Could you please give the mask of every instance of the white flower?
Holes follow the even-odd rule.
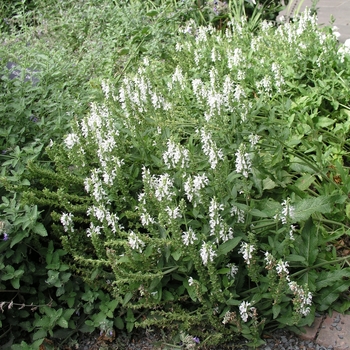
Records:
[[[192,286],[194,284],[194,280],[191,276],[188,280],[189,286]]]
[[[245,216],[244,211],[240,209],[235,206],[234,205],[231,209],[231,215],[237,217],[237,223],[245,223]]]
[[[282,202],[282,209],[280,217],[282,224],[286,224],[289,220],[293,219],[294,213],[294,207],[290,205],[290,199],[288,198]]]
[[[142,253],[142,249],[145,245],[145,243],[139,238],[137,236],[133,231],[130,231],[130,236],[129,234],[128,242],[131,247],[133,250],[137,250],[138,252]]]
[[[151,224],[154,224],[155,222],[155,221],[150,215],[148,212],[144,211],[140,216],[141,222],[143,226],[147,226]]]
[[[73,217],[74,217],[72,213],[63,213],[61,216],[60,220],[63,226],[65,232],[69,232],[73,233],[74,231]]]
[[[288,266],[289,266],[288,262],[284,262],[280,259],[277,263],[276,268],[276,272],[277,270],[278,275],[282,277],[283,276],[285,277],[287,281],[290,281],[289,277],[289,273]]]
[[[193,177],[193,179],[190,175],[184,183],[184,189],[187,197],[190,202],[192,202],[195,198],[199,203],[201,200],[201,195],[200,190],[204,188],[207,184],[208,185],[209,181],[206,175],[204,174],[198,174]],[[194,206],[196,206],[196,203],[194,203]]]
[[[232,278],[233,280],[238,272],[238,267],[233,263],[231,263],[226,265],[230,270],[227,274],[227,276]]]
[[[293,281],[288,283],[289,287],[295,296],[295,298],[293,302],[296,307],[296,311],[300,314],[304,316],[307,316],[310,312],[310,307],[308,306],[312,305],[312,293],[307,290],[307,288],[304,288],[298,285],[296,282]]]
[[[67,135],[64,141],[65,144],[68,149],[72,149],[74,146],[74,145],[79,143],[79,138],[76,133],[71,133]]]
[[[177,163],[181,163],[181,168],[183,168],[188,167],[189,157],[189,152],[187,149],[180,145],[175,144],[172,140],[168,140],[167,144],[168,148],[166,152],[163,153],[163,158],[164,162],[170,170],[171,167],[174,168],[179,164]]]
[[[248,174],[251,170],[252,164],[250,154],[246,152],[246,149],[245,144],[241,144],[239,148],[235,154],[236,156],[236,171],[237,173],[241,173],[245,178],[248,178]]]
[[[219,159],[223,160],[224,158],[221,150],[217,148],[217,147],[215,143],[211,138],[211,134],[210,133],[206,133],[206,132],[203,127],[200,132],[201,134],[202,149],[205,155],[209,156],[209,162],[211,166],[212,169],[215,169]]]
[[[87,237],[91,237],[93,234],[100,235],[101,233],[101,228],[100,226],[96,226],[92,223],[90,223],[90,228],[87,229]]]
[[[254,245],[243,242],[239,251],[243,256],[243,258],[248,265],[251,263],[252,255],[252,254],[255,250],[255,249]]]
[[[268,270],[272,269],[275,264],[275,259],[271,253],[267,252],[265,252],[265,257],[264,259],[266,263],[266,267]]]
[[[248,318],[248,308],[252,305],[248,302],[244,301],[240,304],[239,309],[239,311],[243,322],[247,322]]]
[[[213,261],[217,254],[214,250],[212,244],[204,242],[200,250],[200,255],[202,259],[203,265],[207,265],[208,261],[213,262]]]
[[[193,244],[194,242],[194,241],[198,240],[198,239],[195,234],[195,233],[191,227],[189,227],[188,231],[184,231],[182,236],[182,240],[184,244],[184,245],[188,246],[189,244]]]
[[[173,187],[173,181],[170,177],[170,175],[166,173],[167,174],[160,175],[159,177],[153,176],[152,179],[153,183],[153,187],[155,190],[155,195],[158,201],[162,201],[164,199],[168,199],[170,198],[175,194],[171,191]]]
[[[168,205],[165,210],[169,216],[170,219],[174,219],[181,218],[182,216],[180,212],[180,208],[178,207],[177,207],[173,209],[171,209]]]

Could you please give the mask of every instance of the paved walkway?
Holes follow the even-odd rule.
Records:
[[[346,39],[350,39],[350,0],[319,0],[316,6],[319,24],[322,25],[330,25],[331,21],[331,16],[335,18],[334,25],[338,27],[340,35],[339,40],[343,43]],[[290,12],[293,8],[294,12],[299,11],[303,11],[306,7],[311,8],[312,4],[312,0],[289,0],[290,6],[283,12],[286,12],[289,8]]]

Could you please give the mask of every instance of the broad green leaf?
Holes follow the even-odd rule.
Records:
[[[27,231],[22,231],[18,233],[16,233],[16,235],[11,239],[10,248],[11,248],[16,244],[23,240],[25,238],[29,236],[29,232]]]
[[[319,197],[304,199],[298,202],[293,205],[294,211],[293,209],[292,219],[296,221],[303,221],[308,219],[312,214],[317,213],[330,213],[333,208],[333,202],[329,196],[319,196]]]
[[[281,310],[281,306],[278,304],[274,304],[272,308],[273,314],[273,319],[276,319],[279,315]]]
[[[339,269],[332,271],[321,271],[319,275],[318,281],[316,282],[316,286],[317,290],[319,290],[326,287],[331,285],[343,279],[344,277],[349,278],[350,276],[350,268],[342,268],[344,269]]]
[[[68,328],[68,321],[63,317],[62,317],[58,319],[57,323],[60,327],[64,328]]]
[[[34,341],[36,340],[45,338],[47,335],[47,331],[43,329],[40,329],[34,333],[33,336],[32,340]]]
[[[124,325],[125,326],[123,321],[121,317],[120,318],[119,316],[114,319],[114,324],[117,328],[121,330],[124,329]]]
[[[241,237],[236,237],[232,239],[227,241],[219,246],[218,251],[218,256],[223,255],[225,255],[231,251],[237,246],[241,239]]]
[[[327,310],[335,301],[339,298],[340,294],[348,290],[350,285],[350,281],[348,280],[341,280],[343,281],[339,281],[321,291],[316,300],[317,300],[319,305],[318,309],[321,311]]]
[[[309,188],[311,184],[315,181],[315,176],[314,176],[310,174],[304,174],[300,179],[299,177],[295,183],[295,186],[299,188],[300,190],[304,191]]]
[[[173,301],[175,299],[173,295],[173,294],[166,290],[164,290],[163,293],[163,300],[166,301]]]
[[[326,117],[319,117],[317,122],[316,123],[316,127],[323,128],[333,125],[335,123],[335,119],[333,119]]]
[[[33,228],[33,232],[43,237],[47,236],[48,235],[46,230],[43,224],[41,223],[36,223],[36,224]]]
[[[312,266],[316,259],[318,254],[318,231],[314,224],[312,219],[309,219],[305,224],[302,230],[301,235],[302,243],[299,247],[299,255],[305,258],[306,262],[307,262],[307,266]]]

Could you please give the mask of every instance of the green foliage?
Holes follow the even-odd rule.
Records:
[[[11,20],[1,27],[5,42],[0,51],[1,62],[15,62],[21,75],[13,80],[5,67],[0,76],[1,219],[0,263],[2,346],[25,349],[39,346],[47,336],[62,340],[99,329],[107,334],[115,329],[132,332],[135,327],[158,326],[171,329],[175,341],[193,347],[197,336],[203,345],[218,344],[242,335],[253,346],[261,345],[260,335],[266,325],[301,326],[312,323],[314,312],[334,308],[343,312],[350,305],[340,297],[349,287],[348,257],[337,256],[335,241],[347,233],[350,215],[348,194],[350,190],[348,149],[349,117],[349,57],[346,49],[340,48],[330,29],[319,30],[314,20],[305,14],[293,23],[271,24],[260,20],[274,17],[280,1],[265,2],[265,7],[253,6],[252,1],[211,2],[207,1],[38,1],[15,3],[4,12]],[[27,81],[27,73],[34,74],[38,82]]]
[[[348,269],[343,267],[348,257],[338,257],[332,246],[335,239],[347,233],[348,184],[347,129],[348,84],[345,78],[350,57],[338,55],[337,41],[332,33],[318,29],[314,18],[304,13],[298,22],[281,24],[278,28],[263,21],[257,33],[252,33],[245,19],[235,20],[225,33],[210,26],[198,28],[193,19],[180,28],[176,45],[168,50],[171,60],[163,61],[149,55],[140,60],[139,67],[120,78],[100,81],[105,99],[100,103],[92,103],[90,113],[72,124],[72,129],[62,143],[54,142],[46,148],[47,155],[53,162],[53,167],[42,170],[36,163],[30,165],[31,179],[38,179],[44,189],[24,191],[25,204],[52,205],[53,231],[74,261],[73,267],[87,283],[109,293],[100,312],[85,324],[93,328],[102,323],[105,332],[114,326],[131,332],[134,327],[161,326],[175,332],[199,336],[204,344],[216,344],[243,335],[253,347],[261,344],[260,335],[267,323],[299,327],[312,323],[315,311],[328,310],[349,286]]]

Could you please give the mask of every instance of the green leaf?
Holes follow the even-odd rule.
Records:
[[[316,127],[321,128],[329,127],[335,123],[335,119],[333,119],[326,117],[319,117],[317,122],[316,123]]]
[[[299,245],[299,255],[305,258],[306,262],[307,262],[307,266],[312,266],[316,259],[318,254],[318,231],[314,224],[312,219],[310,218],[305,224],[302,230],[301,234],[302,244]]]
[[[33,232],[43,237],[47,236],[48,235],[46,230],[43,224],[41,223],[36,223],[36,224],[33,228]]]
[[[319,196],[319,197],[304,199],[298,202],[293,205],[294,210],[292,215],[292,219],[296,221],[303,221],[308,219],[312,214],[317,213],[329,213],[332,211],[334,202],[330,196]]]
[[[29,232],[27,231],[22,231],[18,233],[16,233],[16,235],[11,239],[10,248],[11,248],[15,245],[21,241],[25,238],[29,236]]]
[[[301,190],[304,191],[309,188],[311,184],[315,181],[315,176],[314,176],[310,174],[304,174],[300,179],[299,177],[295,183],[295,186]]]
[[[119,316],[114,319],[114,324],[118,329],[123,330],[125,326],[123,321],[121,317],[120,318]]]
[[[326,310],[339,298],[340,294],[348,290],[350,285],[350,281],[348,280],[342,280],[344,281],[339,281],[321,291],[316,300],[318,301],[319,305],[318,309],[321,311],[325,311]]]
[[[18,278],[13,278],[15,279],[11,279],[11,281],[10,281],[14,289],[19,289],[20,287],[20,279]]]
[[[34,333],[33,336],[32,340],[34,341],[36,340],[45,338],[47,335],[47,331],[43,329],[40,329]]]
[[[171,256],[175,259],[173,260],[178,261],[182,254],[182,252],[180,249],[172,253],[171,252]]]
[[[173,294],[166,290],[164,290],[163,293],[163,300],[166,301],[173,301],[175,299],[173,295]]]
[[[240,237],[236,237],[232,239],[227,241],[219,246],[218,251],[218,256],[223,255],[225,255],[231,251],[238,245],[242,238]]]
[[[322,271],[319,275],[318,281],[316,282],[316,286],[317,290],[319,290],[326,287],[331,285],[341,280],[345,277],[350,279],[350,268],[345,268],[341,269],[337,269],[333,271]]]
[[[153,17],[158,15],[158,11],[154,10],[152,10],[146,13],[146,15],[150,17]]]
[[[274,304],[272,308],[273,314],[273,319],[276,319],[279,315],[281,310],[281,306],[278,304]]]
[[[68,328],[68,321],[63,317],[62,317],[58,319],[57,324],[58,325],[63,328]]]

